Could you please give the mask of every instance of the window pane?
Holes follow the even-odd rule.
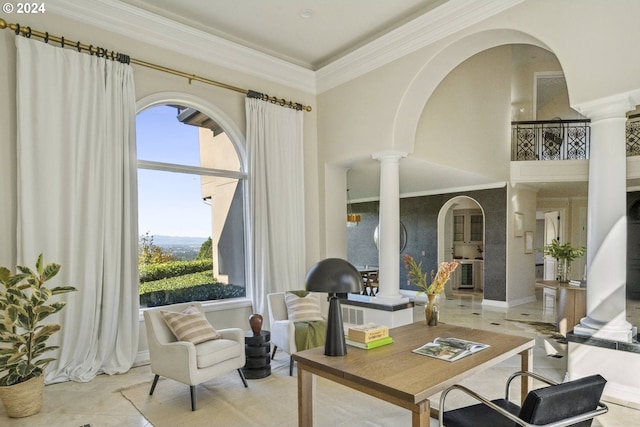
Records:
[[[246,296],[245,283],[244,211],[244,179],[224,176],[225,172],[208,175],[210,171],[204,169],[182,172],[176,172],[164,166],[152,165],[153,169],[142,163],[138,170],[139,229],[141,234],[139,244],[141,306],[155,306],[195,300],[202,301]],[[240,171],[241,167],[235,148],[222,129],[197,111],[180,108],[161,106],[146,110],[138,115],[137,129],[138,139],[138,159],[210,169]],[[190,121],[190,125],[180,122],[180,118]]]
[[[193,166],[200,166],[200,159],[198,133],[198,127],[185,125],[178,121],[177,116],[179,111],[176,107],[164,106],[158,106],[143,111],[138,114],[136,119],[137,133],[137,155],[139,160],[145,160]]]

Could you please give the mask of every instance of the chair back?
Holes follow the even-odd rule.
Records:
[[[268,310],[270,324],[273,324],[275,321],[286,320],[288,319],[288,315],[284,297],[285,293],[283,292],[278,292],[276,293],[272,293],[267,295]]]
[[[164,320],[161,311],[183,312],[189,305],[192,305],[202,312],[201,304],[193,302],[177,304],[148,309],[144,311],[145,326],[147,333],[147,338],[149,342],[150,352],[155,350],[154,344],[165,344],[177,341],[177,339]]]
[[[587,377],[531,391],[527,395],[520,411],[519,418],[529,423],[539,425],[550,423],[586,413],[595,410],[601,397],[606,381],[601,375],[593,375]],[[593,420],[588,420],[573,425],[573,427],[589,427]]]
[[[276,292],[274,293],[267,294],[267,300],[269,319],[270,324],[272,324],[276,321],[288,320],[288,313],[285,301],[285,292]],[[325,319],[328,311],[327,293],[312,292],[308,293],[319,301],[321,313]]]

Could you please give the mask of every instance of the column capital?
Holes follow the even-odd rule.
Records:
[[[636,90],[593,100],[582,103],[573,107],[582,114],[595,121],[614,118],[625,118],[627,112],[636,108],[636,105],[640,104],[640,90]]]
[[[393,150],[384,150],[386,151],[381,151],[371,154],[372,159],[381,161],[388,160],[395,160],[397,161],[407,156],[409,154],[403,151]]]

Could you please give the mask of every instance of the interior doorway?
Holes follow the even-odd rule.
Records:
[[[549,212],[544,212],[543,217],[544,237],[543,246],[550,244],[555,240],[560,242],[560,223],[561,217],[559,211],[551,211]],[[554,257],[545,254],[543,262],[543,280],[556,280],[557,261]]]
[[[482,294],[484,287],[484,240],[485,221],[484,212],[480,204],[473,198],[466,196],[459,196],[453,198],[445,203],[438,214],[438,262],[457,260],[461,265],[453,272],[451,279],[445,286],[445,295],[450,296],[459,291]]]

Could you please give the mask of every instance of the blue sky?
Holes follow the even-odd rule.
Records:
[[[211,233],[211,208],[202,201],[200,190],[200,176],[138,169],[139,231],[141,235],[148,232],[152,235],[184,236],[193,237],[209,237]],[[167,106],[156,106],[138,113],[136,124],[137,130],[137,145],[138,159],[195,166],[199,166],[198,127],[181,124],[177,119],[177,109]]]

